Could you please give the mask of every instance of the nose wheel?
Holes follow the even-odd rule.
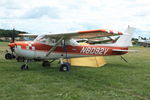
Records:
[[[15,56],[14,55],[10,53],[6,53],[5,55],[5,59],[9,60],[15,58]]]

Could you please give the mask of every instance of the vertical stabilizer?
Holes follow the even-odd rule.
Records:
[[[120,37],[114,44],[114,46],[121,47],[127,47],[132,46],[132,41],[131,43],[133,33],[135,29],[135,28],[128,26],[128,27],[125,32],[125,34],[120,36]]]

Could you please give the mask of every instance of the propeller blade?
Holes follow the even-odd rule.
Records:
[[[15,58],[14,54],[15,48],[14,50],[15,44],[15,34],[16,36],[15,32],[16,32],[14,27],[11,35],[11,42],[9,44],[11,52],[12,58]]]
[[[11,35],[11,43],[14,43],[15,39],[15,28],[13,28],[13,31]]]

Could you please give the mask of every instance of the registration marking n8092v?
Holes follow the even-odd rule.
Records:
[[[85,54],[94,54],[105,55],[109,49],[107,48],[103,48],[89,47],[82,47],[81,51],[80,52],[80,53]]]

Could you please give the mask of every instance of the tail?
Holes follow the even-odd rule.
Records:
[[[118,40],[114,43],[114,46],[121,47],[127,47],[132,46],[132,41],[131,43],[133,33],[135,29],[135,28],[128,26],[127,30],[126,28],[125,34],[120,36]]]

